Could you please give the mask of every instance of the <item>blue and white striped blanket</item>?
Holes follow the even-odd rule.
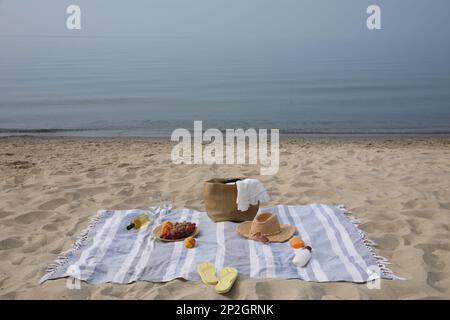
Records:
[[[71,276],[92,283],[128,283],[140,280],[156,282],[164,282],[179,278],[190,280],[200,280],[196,270],[196,264],[206,261],[213,262],[218,270],[225,266],[231,266],[237,268],[241,277],[290,279],[294,278],[317,282],[346,281],[361,283],[378,278],[393,279],[393,273],[384,265],[388,262],[382,257],[376,256],[370,246],[372,244],[351,220],[342,207],[318,204],[295,206],[280,205],[262,210],[277,214],[280,223],[294,225],[303,240],[312,247],[312,258],[305,268],[298,268],[292,262],[294,252],[288,242],[265,245],[239,236],[236,230],[237,223],[229,222],[213,223],[205,213],[187,209],[175,210],[168,214],[158,213],[145,229],[138,231],[127,231],[126,227],[132,218],[140,214],[142,210],[112,211],[108,210],[100,211],[86,231],[82,234],[72,249],[62,255],[50,266],[41,281]],[[160,242],[152,236],[152,229],[166,220],[195,222],[200,229],[196,247],[187,250],[182,242]]]

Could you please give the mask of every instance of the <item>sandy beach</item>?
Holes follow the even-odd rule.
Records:
[[[0,299],[285,299],[450,299],[450,138],[346,138],[324,139],[287,138],[281,141],[279,173],[274,176],[260,176],[258,166],[230,165],[217,166],[197,165],[175,165],[170,162],[171,145],[167,139],[85,138],[47,138],[12,137],[0,139]],[[61,252],[69,248],[97,210],[142,208],[151,205],[150,196],[159,191],[171,191],[176,208],[186,207],[204,211],[201,195],[202,182],[213,177],[233,177],[237,176],[256,177],[264,183],[272,199],[266,206],[277,204],[342,203],[364,222],[359,226],[373,240],[379,244],[375,251],[391,260],[391,269],[406,281],[382,280],[380,289],[370,289],[364,284],[342,283],[314,283],[297,280],[271,280],[239,279],[232,291],[223,296],[206,289],[202,283],[179,280],[161,284],[142,282],[125,285],[110,284],[94,285],[82,283],[80,290],[68,290],[64,279],[38,283],[46,268]]]

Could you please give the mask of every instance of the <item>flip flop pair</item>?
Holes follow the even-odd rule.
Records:
[[[203,282],[210,285],[215,285],[215,289],[217,293],[221,293],[222,294],[226,293],[230,291],[238,276],[238,270],[232,267],[226,267],[220,270],[220,280],[216,276],[216,269],[214,264],[208,262],[204,262],[197,265],[197,270]]]

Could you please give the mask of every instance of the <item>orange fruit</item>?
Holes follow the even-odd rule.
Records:
[[[173,228],[171,227],[173,227],[173,223],[170,221],[166,221],[163,223],[163,227]]]
[[[305,245],[304,241],[301,238],[297,237],[293,237],[290,241],[290,246],[295,249],[299,249],[304,247]]]
[[[173,223],[170,221],[165,221],[162,225],[162,226],[160,230],[160,237],[164,237],[168,234],[169,234],[171,230],[173,227]]]
[[[195,246],[196,242],[196,240],[192,237],[187,237],[184,241],[184,243],[185,247],[189,249],[189,248],[193,248]]]

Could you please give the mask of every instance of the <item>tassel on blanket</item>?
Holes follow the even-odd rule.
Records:
[[[382,256],[376,254],[373,247],[378,245],[375,242],[367,238],[366,234],[358,227],[362,222],[362,220],[351,215],[352,211],[346,209],[344,205],[340,204],[336,206],[342,210],[344,214],[346,214],[350,221],[355,226],[362,238],[363,242],[367,249],[375,260],[380,270],[382,278],[392,280],[405,280],[405,278],[402,278],[395,275],[391,269],[386,266],[393,264],[388,259]]]
[[[46,270],[45,275],[41,278],[40,283],[44,282],[44,281],[52,276],[58,269],[66,264],[75,251],[79,250],[87,239],[89,234],[91,230],[95,228],[95,227],[102,218],[108,211],[106,210],[100,210],[90,221],[90,222],[86,229],[83,230],[71,248],[58,256],[56,260],[52,263],[47,266]]]

